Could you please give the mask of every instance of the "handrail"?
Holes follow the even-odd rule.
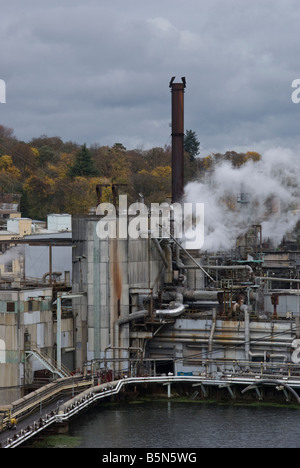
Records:
[[[125,385],[141,383],[161,383],[165,385],[171,385],[172,383],[187,382],[197,384],[222,386],[225,384],[232,384],[249,385],[242,393],[256,385],[270,384],[275,385],[282,385],[287,388],[295,397],[298,403],[300,403],[300,398],[291,385],[295,385],[295,382],[288,384],[282,380],[274,379],[257,379],[254,375],[250,376],[246,376],[234,379],[231,375],[225,376],[218,378],[208,378],[204,376],[177,376],[135,377],[128,377],[88,389],[64,403],[59,407],[56,419],[58,423],[65,421],[100,399],[117,394],[118,394]],[[300,379],[297,386],[300,388]]]
[[[92,387],[91,387],[59,406],[59,408],[35,422],[29,427],[22,430],[13,437],[7,439],[5,448],[13,448],[19,445],[51,424],[56,423],[63,423],[98,400],[114,395],[120,392],[125,385],[142,383],[158,383],[168,386],[168,397],[171,384],[185,382],[194,385],[213,385],[219,387],[229,387],[232,385],[248,385],[242,392],[243,393],[260,385],[266,385],[281,386],[288,389],[296,398],[298,403],[300,403],[300,398],[297,393],[292,387],[300,389],[300,376],[297,380],[273,379],[264,379],[260,376],[241,374],[236,376],[229,374],[217,377],[195,376],[173,376],[175,375],[161,376],[127,377],[122,379]]]
[[[254,362],[242,360],[237,360],[217,358],[211,359],[200,359],[199,357],[198,362],[199,366],[201,361],[202,372],[186,375],[178,375],[169,379],[188,379],[188,381],[198,380],[210,382],[214,385],[218,381],[238,383],[251,383],[256,379],[270,379],[283,380],[296,388],[300,388],[300,365],[286,362]],[[63,392],[72,390],[73,395],[79,391],[83,387],[88,387],[84,394],[85,399],[91,398],[91,393],[95,394],[94,399],[102,398],[106,394],[117,391],[116,385],[122,386],[126,382],[135,381],[142,382],[144,377],[134,377],[130,376],[125,378],[120,374],[120,380],[113,382],[108,382],[92,387],[92,382],[93,378],[99,378],[99,374],[96,373],[88,378],[78,374],[70,377],[60,378],[5,406],[1,406],[1,412],[4,416],[3,423],[4,429],[6,428],[9,418],[13,416],[20,420],[24,419],[27,415],[39,407],[41,403],[48,402],[56,398]],[[226,365],[227,369],[223,373],[219,372],[211,372],[211,363],[217,366],[218,362]],[[146,376],[144,380],[168,381],[168,376],[154,376]],[[76,396],[73,402],[78,402],[82,396],[80,392],[81,397]],[[144,364],[151,360],[144,359]],[[106,364],[111,360],[107,360],[102,362]],[[185,358],[184,361],[189,360]]]
[[[56,398],[60,394],[68,390],[77,391],[75,390],[83,386],[91,386],[92,381],[87,379],[81,375],[73,375],[75,376],[61,378],[44,386],[13,402],[9,405],[5,405],[1,407],[1,412],[6,414],[3,420],[3,429],[6,429],[10,417],[14,417],[19,420],[23,419],[30,413],[36,409],[41,404]]]
[[[37,343],[33,342],[30,342],[31,345],[29,349],[26,349],[27,354],[28,353],[32,352],[36,352],[40,354],[42,358],[44,358],[48,363],[55,371],[57,374],[60,370],[65,377],[71,376],[71,373],[69,369],[61,363],[61,369],[58,369],[57,362],[56,360],[40,347]]]

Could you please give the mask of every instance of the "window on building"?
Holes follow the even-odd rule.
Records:
[[[5,272],[13,272],[13,262],[11,261],[6,263],[5,264],[5,269],[4,267]]]
[[[7,312],[15,312],[15,303],[13,302],[7,302]]]

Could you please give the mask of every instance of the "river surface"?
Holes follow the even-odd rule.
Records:
[[[78,437],[77,448],[300,448],[300,411],[294,408],[282,407],[228,406],[190,402],[186,403],[166,401],[167,402],[152,402],[126,403],[111,407],[101,406],[92,408],[85,414],[70,423],[69,435]]]

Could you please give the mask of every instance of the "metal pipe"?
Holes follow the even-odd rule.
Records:
[[[240,308],[240,310],[244,312],[244,320],[245,340],[245,360],[248,361],[250,360],[250,320],[248,308],[246,305],[242,305]],[[249,371],[249,366],[248,369]]]
[[[180,315],[184,312],[185,308],[185,305],[181,303],[174,303],[175,307],[170,309],[165,309],[157,310],[156,309],[155,314],[162,317],[176,317]]]
[[[194,269],[199,268],[205,273],[214,281],[216,281],[214,279],[210,277],[205,270],[245,270],[249,271],[249,273],[253,274],[253,269],[248,265],[206,265],[200,266],[198,262],[178,243],[176,253],[176,266],[181,269]],[[179,255],[179,247],[181,248],[194,263],[196,265],[187,265],[182,262]]]
[[[49,280],[49,286],[52,286],[52,243],[50,243],[49,246],[49,275],[50,273]]]
[[[188,300],[193,301],[206,300],[213,301],[217,300],[219,291],[215,290],[212,291],[208,290],[185,290],[183,294],[185,299]]]
[[[130,322],[137,319],[145,317],[149,313],[147,310],[143,310],[141,311],[134,312],[129,315],[125,317],[122,317],[118,319],[114,322],[114,347],[113,347],[115,350],[120,351],[119,340],[119,326]],[[119,357],[120,359],[120,355],[118,351]],[[114,369],[117,371],[120,369]],[[119,362],[117,365],[119,366]]]
[[[208,345],[209,353],[209,357],[212,358],[213,343],[213,339],[216,327],[216,309],[213,309],[213,319],[212,326],[209,339]],[[211,364],[211,372],[212,370],[212,362]]]
[[[181,335],[177,336],[165,336],[161,335],[156,337],[155,341],[166,342],[170,342],[174,343],[177,340],[181,342],[192,343],[190,344],[199,343],[208,343],[209,337],[198,338],[200,337],[195,338],[195,335],[186,338]],[[246,343],[244,338],[228,338],[226,339],[218,338],[218,334],[217,336],[216,333],[212,343],[223,345],[227,344],[231,346],[241,346]],[[256,348],[263,346],[264,347],[283,347],[285,348],[291,344],[287,341],[281,342],[275,341],[277,342],[267,341],[257,341],[256,342],[254,338],[249,344]],[[217,350],[221,352],[221,349]]]
[[[253,384],[249,385],[247,388],[243,389],[241,393],[243,394],[251,389],[255,388],[259,385],[266,385],[270,384],[279,386],[278,387],[279,390],[281,386],[285,388],[294,395],[299,405],[300,403],[300,398],[297,392],[289,385],[281,381],[277,380],[271,380],[265,379],[267,380],[259,380]]]
[[[61,370],[61,297],[62,295],[59,291],[57,294],[57,360],[57,366],[58,370]]]
[[[62,311],[62,300],[63,298],[67,298],[69,299],[82,297],[85,293],[79,294],[81,293],[75,294],[63,294],[62,292],[58,292],[57,295],[57,337],[56,335],[57,343],[57,366],[58,370],[61,370],[61,349],[62,351],[61,342],[61,331]]]
[[[192,260],[195,265],[196,266],[192,268],[198,268],[207,276],[208,276],[211,281],[215,282],[215,281],[205,270],[193,257],[188,251],[181,246],[181,245],[173,235],[169,233],[170,236],[176,244],[178,246],[183,250],[188,257]],[[181,265],[179,268],[183,268],[186,269],[186,266],[182,267]]]
[[[292,279],[276,277],[257,277],[256,276],[255,281],[258,280],[275,281],[291,283],[299,283],[300,285],[300,279]]]
[[[221,265],[223,266],[217,265],[204,265],[203,268],[205,268],[209,270],[245,270],[249,271],[249,273],[253,274],[253,269],[248,265]],[[300,283],[300,280],[299,281]]]
[[[157,238],[152,238],[152,240],[157,248],[158,251],[165,266],[167,269],[169,266],[169,264],[167,258],[166,258],[164,253],[159,243]]]

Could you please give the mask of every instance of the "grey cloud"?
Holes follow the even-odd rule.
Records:
[[[300,76],[296,59],[300,8],[297,1],[280,1],[212,0],[208,1],[188,0],[184,4],[176,0],[145,2],[116,0],[105,5],[95,0],[35,1],[12,0],[2,11],[0,38],[2,44],[0,76],[7,83],[7,103],[0,106],[0,123],[12,127],[18,137],[27,140],[44,133],[79,142],[110,144],[120,140],[126,147],[163,145],[169,141],[170,101],[168,82],[172,75],[188,77],[185,99],[185,126],[196,131],[204,153],[211,150],[220,151],[241,147],[256,149],[278,143],[287,146],[299,143],[296,123],[300,110],[291,100],[291,81]]]

